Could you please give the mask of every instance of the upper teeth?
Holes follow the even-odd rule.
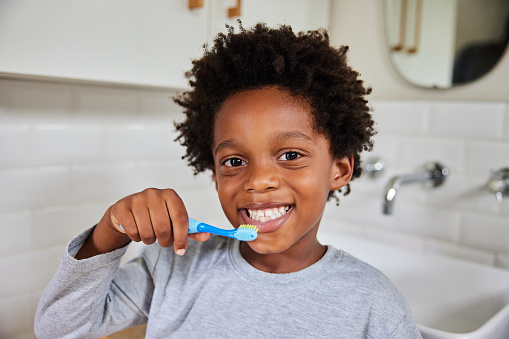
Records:
[[[262,209],[255,209],[257,210],[248,209],[249,217],[254,220],[258,221],[263,222],[270,220],[273,220],[278,218],[285,214],[290,208],[290,206],[282,206],[278,208]]]

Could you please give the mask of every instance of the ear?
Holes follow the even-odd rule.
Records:
[[[335,191],[348,184],[351,179],[353,174],[354,162],[353,155],[339,159],[335,158],[333,161],[333,164],[331,172],[330,191]]]

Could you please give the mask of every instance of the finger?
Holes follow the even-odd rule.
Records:
[[[173,233],[172,226],[169,213],[164,200],[162,200],[155,205],[151,207],[149,211],[152,222],[154,232],[157,239],[159,243],[162,247],[170,247],[173,243]]]
[[[148,209],[144,206],[137,206],[132,212],[141,241],[146,244],[153,244],[156,239],[154,232],[151,218]]]
[[[166,207],[171,220],[173,234],[174,248],[175,252],[179,255],[183,255],[187,248],[188,233],[189,221],[186,208],[183,202],[176,192],[172,190],[167,190]]]
[[[136,242],[142,241],[141,240],[135,220],[130,208],[123,201],[119,201],[113,206],[111,210],[111,214],[110,218],[113,224],[118,226],[114,226],[121,232],[127,234],[130,239]],[[119,228],[121,224],[121,229]]]
[[[112,212],[113,208],[116,205],[112,205],[107,212],[108,214],[109,212],[109,220],[113,227],[115,229],[121,233],[126,234],[126,232],[122,226],[121,227],[121,223]]]
[[[207,241],[210,237],[210,233],[203,232],[205,233],[193,233],[189,234],[189,238],[193,239],[194,240],[202,242]]]

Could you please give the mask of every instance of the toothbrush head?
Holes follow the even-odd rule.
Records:
[[[241,224],[236,230],[236,232],[235,236],[238,240],[245,241],[251,241],[256,239],[257,235],[258,227],[257,227],[253,225],[246,224]]]

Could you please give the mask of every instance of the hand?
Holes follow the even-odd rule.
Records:
[[[174,190],[170,189],[160,189],[150,188],[126,197],[120,200],[109,209],[109,218],[111,222],[111,226],[121,233],[125,233],[130,239],[136,242],[141,241],[146,244],[151,244],[158,240],[159,244],[164,247],[170,247],[173,243],[176,253],[180,255],[184,254],[187,247],[187,240],[188,236],[195,240],[202,241],[209,240],[210,234],[204,233],[188,234],[188,217],[186,208],[182,200]]]
[[[183,255],[187,248],[187,236],[198,241],[206,241],[210,238],[210,233],[202,233],[188,234],[188,217],[186,208],[182,200],[174,190],[149,188],[141,192],[130,195],[118,201],[108,209],[90,237],[86,241],[76,256],[76,259],[82,259],[111,251],[126,245],[131,240],[137,242],[141,241],[146,244],[151,244],[158,240],[159,244],[164,247],[174,246],[175,252],[179,255]]]

